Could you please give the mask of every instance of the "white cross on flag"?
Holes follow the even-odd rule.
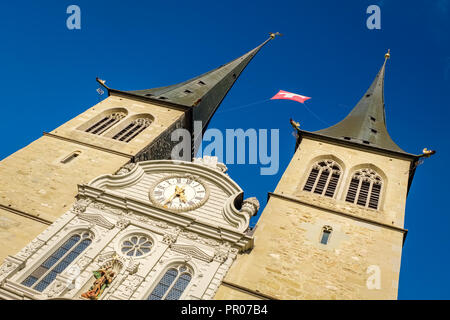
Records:
[[[276,95],[271,98],[271,100],[278,99],[284,99],[293,100],[302,103],[303,103],[307,100],[312,98],[305,96],[289,92],[281,90],[276,94]]]

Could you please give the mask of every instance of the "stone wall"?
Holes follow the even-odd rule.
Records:
[[[0,176],[2,180],[0,187],[0,208],[11,209],[5,213],[1,212],[2,217],[9,221],[20,221],[20,227],[11,227],[2,229],[1,236],[5,239],[14,239],[21,236],[21,230],[28,230],[28,235],[16,245],[6,245],[10,240],[3,242],[0,251],[0,263],[6,255],[13,254],[28,241],[36,236],[43,229],[42,222],[47,225],[53,222],[74,203],[78,184],[86,183],[102,174],[112,174],[147,146],[175,122],[184,119],[184,112],[117,96],[110,96],[78,116],[11,155],[0,162]],[[153,120],[152,124],[128,143],[115,140],[107,136],[114,127],[100,135],[90,134],[80,130],[90,121],[108,109],[126,109],[127,116],[120,121],[127,121],[128,117],[134,117],[140,114],[148,114],[152,116]],[[67,163],[60,162],[74,152],[78,152],[79,156]],[[15,213],[21,213],[21,216],[12,218]],[[13,225],[17,222],[7,222]]]
[[[250,292],[256,292],[279,299],[396,299],[397,295],[401,256],[404,232],[403,227],[409,168],[409,162],[405,160],[307,139],[303,139],[262,214],[255,232],[255,248],[248,254],[239,256],[225,278],[226,282],[246,288]],[[384,183],[380,210],[367,209],[344,201],[352,172],[368,165],[382,175]],[[330,158],[338,162],[344,171],[333,199],[302,191],[312,164],[321,159]],[[222,285],[214,299],[238,299],[243,297],[243,292]],[[319,243],[324,225],[332,227],[332,232],[327,245]],[[380,288],[370,288],[366,285],[378,269],[380,273]]]

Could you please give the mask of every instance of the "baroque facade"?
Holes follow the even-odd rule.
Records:
[[[252,249],[253,237],[248,234],[249,219],[258,211],[259,204],[255,197],[243,200],[243,191],[224,171],[224,166],[217,163],[214,158],[207,157],[193,162],[146,161],[124,167],[115,174],[102,176],[85,185],[80,185],[76,203],[49,227],[17,254],[7,257],[0,270],[0,299],[84,299],[92,297],[98,299],[212,299],[222,280],[238,253]],[[170,180],[177,180],[188,185],[192,180],[196,184],[201,183],[208,192],[201,206],[192,210],[172,210],[159,206],[158,200],[150,195],[155,186]],[[112,281],[102,289],[103,282],[95,292],[96,271],[112,272]]]

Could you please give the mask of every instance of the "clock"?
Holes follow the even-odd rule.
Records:
[[[149,193],[149,197],[152,203],[157,206],[174,211],[191,211],[203,205],[206,201],[209,195],[209,190],[204,182],[198,177],[188,174],[177,174],[164,177],[156,182],[151,188]]]

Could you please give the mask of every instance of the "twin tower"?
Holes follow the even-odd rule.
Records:
[[[309,132],[297,128],[297,141],[294,155],[275,190],[268,193],[268,202],[254,232],[254,246],[251,251],[239,254],[215,293],[214,299],[397,299],[402,246],[407,232],[404,228],[405,205],[419,156],[405,152],[392,141],[386,128],[383,92],[386,61],[390,57],[386,54],[386,59],[370,87],[347,117],[334,126],[315,132]],[[185,82],[170,86],[136,91],[121,91],[107,87],[103,80],[97,80],[108,92],[107,98],[51,132],[44,132],[43,136],[0,162],[0,261],[16,253],[53,223],[74,204],[78,186],[104,174],[112,174],[122,168],[141,161],[169,159],[174,144],[171,140],[171,134],[175,129],[184,128],[193,133],[193,121],[202,121],[204,131],[222,101],[249,62],[276,35],[272,34],[264,43],[242,56],[218,68]],[[6,272],[8,266],[7,262],[1,269]]]

